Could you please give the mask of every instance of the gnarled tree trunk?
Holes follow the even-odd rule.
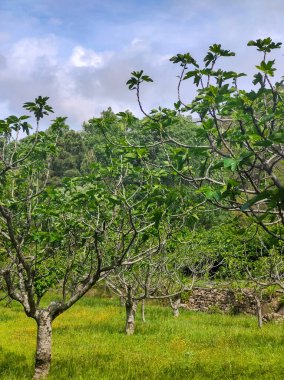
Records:
[[[37,324],[37,341],[35,363],[35,370],[33,379],[36,380],[40,379],[44,379],[48,374],[50,369],[51,359],[52,332],[52,319],[49,312],[45,310],[41,310],[36,318]]]
[[[135,330],[135,318],[137,306],[137,302],[132,300],[129,300],[129,299],[125,302],[126,312],[126,324],[125,331],[127,335],[133,335]]]

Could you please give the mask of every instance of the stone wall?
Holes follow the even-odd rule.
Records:
[[[255,315],[256,313],[256,300],[251,290],[247,289],[242,290],[242,292],[234,291],[229,289],[213,288],[194,288],[191,293],[187,301],[185,302],[188,309],[197,311],[214,312],[233,313],[231,314],[244,313]],[[270,298],[262,302],[262,310],[263,314],[274,312],[277,312],[279,308],[279,302],[275,299]]]

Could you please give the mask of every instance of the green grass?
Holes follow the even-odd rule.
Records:
[[[277,380],[284,379],[284,325],[266,324],[262,330],[258,329],[256,319],[252,317],[242,316],[227,316],[216,314],[206,314],[183,311],[178,319],[173,318],[169,309],[153,305],[147,306],[146,311],[147,322],[143,324],[138,313],[136,334],[132,336],[125,336],[123,331],[124,323],[124,310],[119,305],[117,300],[102,299],[86,297],[71,309],[55,320],[53,332],[53,356],[52,367],[49,379],[96,379],[100,380],[139,379],[196,379],[222,380],[229,379],[266,379]],[[19,306],[13,304],[11,308],[0,307],[0,378],[9,380],[20,379],[31,379],[33,371],[33,361],[35,345],[35,322],[25,316]]]

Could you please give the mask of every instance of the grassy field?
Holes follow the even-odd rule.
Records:
[[[125,336],[123,331],[124,323],[124,311],[116,300],[87,297],[54,321],[53,338],[53,357],[51,373],[49,379],[96,379],[100,380],[139,379],[214,379],[218,380],[227,379],[263,379],[280,380],[284,379],[284,325],[267,324],[259,331],[255,318],[243,316],[226,316],[215,314],[206,314],[183,311],[178,319],[173,318],[169,309],[152,305],[146,308],[147,323],[142,323],[138,313],[136,336]],[[33,358],[35,346],[35,323],[24,315],[19,306],[13,304],[10,308],[0,307],[0,378],[9,380],[18,379],[31,379],[33,370]]]

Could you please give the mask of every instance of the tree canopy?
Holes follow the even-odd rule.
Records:
[[[262,55],[262,60],[256,67],[258,71],[254,76],[252,83],[255,89],[245,90],[239,88],[239,79],[247,74],[217,68],[220,59],[235,56],[233,52],[223,49],[219,43],[210,46],[201,66],[189,53],[175,55],[169,60],[181,68],[178,85],[178,98],[173,110],[164,109],[152,110],[148,115],[144,110],[140,100],[141,83],[153,80],[142,71],[134,72],[127,84],[131,90],[135,90],[139,104],[149,126],[160,131],[157,140],[168,152],[169,161],[165,165],[177,173],[200,192],[212,203],[223,209],[242,212],[252,218],[268,232],[279,239],[283,239],[283,228],[284,222],[283,213],[284,203],[283,170],[284,147],[283,122],[284,107],[283,98],[283,80],[275,81],[276,64],[274,59],[268,60],[272,51],[281,47],[281,43],[275,43],[269,38],[249,41],[248,46],[256,47]],[[176,140],[171,137],[171,130],[167,124],[174,124],[179,115],[188,113],[198,116],[196,134],[204,143],[198,145],[187,139]],[[190,103],[183,101],[181,94],[181,87],[185,81],[192,80],[197,89],[197,93]],[[194,165],[193,156],[198,153],[202,158],[202,165]]]

